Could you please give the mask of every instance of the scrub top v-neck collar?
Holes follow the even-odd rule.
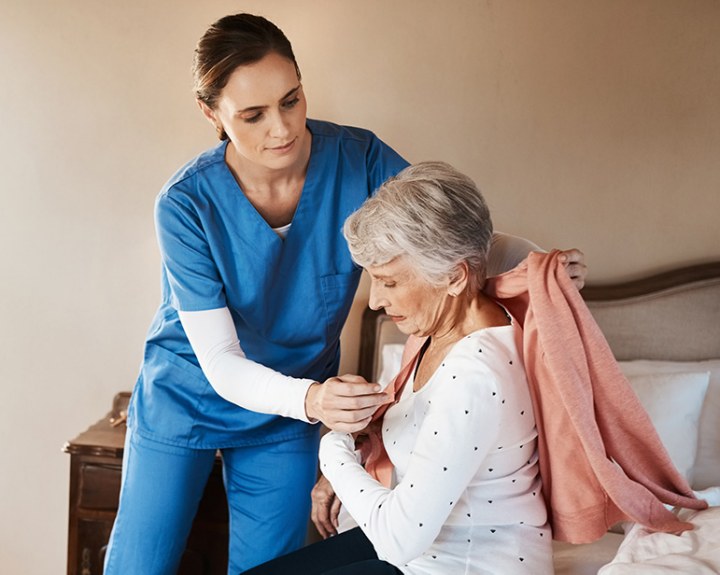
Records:
[[[317,172],[315,159],[320,145],[318,139],[313,134],[310,126],[306,125],[311,138],[311,148],[304,181],[298,202],[287,234],[284,238],[277,234],[246,196],[242,188],[230,169],[225,159],[227,147],[231,143],[226,141],[223,152],[224,175],[230,181],[228,189],[235,190],[243,207],[243,217],[246,224],[251,224],[258,234],[257,238],[264,238],[265,241],[283,248],[300,232],[296,231],[298,227],[302,230],[305,225],[306,214],[312,214],[316,209],[320,201],[316,194]]]

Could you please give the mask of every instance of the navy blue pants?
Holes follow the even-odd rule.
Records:
[[[313,544],[247,571],[244,575],[402,575],[402,572],[392,565],[379,559],[372,545],[359,527],[314,544]]]
[[[105,575],[176,575],[190,529],[216,456],[216,449],[199,450],[173,446],[146,439],[128,430],[125,446],[119,507],[105,558]],[[230,521],[229,562],[228,573],[236,574],[268,560],[301,547],[305,543],[310,507],[310,492],[316,480],[318,438],[316,433],[307,437],[265,445],[225,449],[221,450]]]

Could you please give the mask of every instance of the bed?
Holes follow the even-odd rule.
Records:
[[[648,532],[636,524],[617,525],[601,539],[591,544],[577,545],[553,542],[556,575],[611,575],[673,573],[720,573],[720,262],[710,262],[676,269],[628,282],[584,287],[582,294],[628,380],[648,412],[675,465],[686,476],[696,493],[708,501],[711,507],[703,511],[676,510],[696,528],[679,536]],[[388,381],[398,369],[405,337],[384,314],[368,309],[362,319],[359,373],[371,381]]]

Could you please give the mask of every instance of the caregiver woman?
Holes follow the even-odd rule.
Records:
[[[209,28],[197,46],[194,65],[195,93],[202,112],[216,130],[221,142],[180,169],[163,188],[156,202],[156,226],[162,261],[162,300],[148,333],[141,371],[130,403],[119,508],[106,556],[105,575],[175,574],[217,450],[221,450],[230,517],[229,572],[236,573],[303,545],[317,460],[319,420],[333,430],[352,432],[363,428],[385,396],[358,376],[336,377],[339,359],[339,337],[359,281],[360,270],[354,266],[342,236],[342,223],[381,184],[408,163],[370,132],[308,119],[300,73],[289,41],[277,27],[262,17],[241,14],[223,18]],[[508,245],[499,256],[509,259],[508,268],[529,251],[525,241],[504,237],[499,241]],[[582,283],[585,272],[580,251],[567,252],[569,272]]]

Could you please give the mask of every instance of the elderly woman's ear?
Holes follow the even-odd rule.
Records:
[[[456,297],[465,292],[468,287],[470,280],[470,271],[467,262],[464,261],[459,263],[451,276],[450,276],[447,289],[448,294],[452,297]]]

